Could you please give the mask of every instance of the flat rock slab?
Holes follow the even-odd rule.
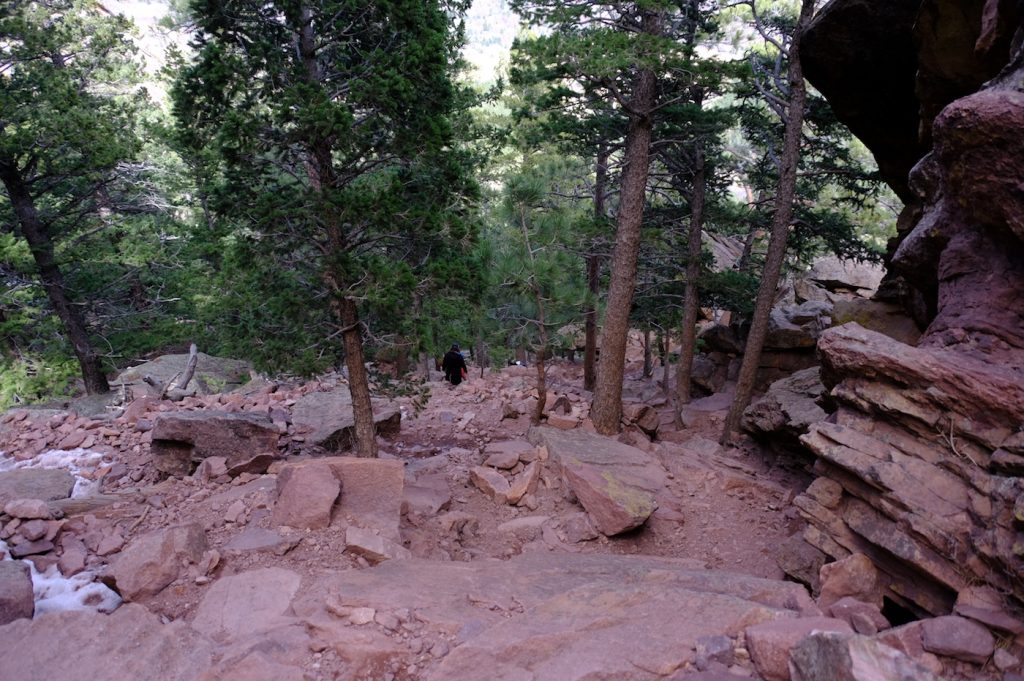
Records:
[[[199,352],[193,381],[204,386],[206,391],[212,393],[227,392],[249,381],[253,367],[248,361],[215,357]],[[140,365],[127,369],[117,376],[111,384],[142,384],[143,379],[147,374],[165,384],[184,370],[188,360],[188,354],[164,355]]]
[[[531,428],[529,435],[532,441],[545,445],[552,460],[559,466],[563,478],[591,517],[597,529],[604,534],[610,536],[633,529],[644,523],[657,507],[656,496],[665,489],[666,471],[653,455],[615,440],[580,430],[566,431],[549,428]]]
[[[253,551],[272,551],[287,546],[290,542],[275,531],[256,527],[249,527],[234,537],[223,546],[224,551],[248,552]]]
[[[415,610],[417,620],[455,636],[451,652],[427,679],[460,681],[479,680],[483,669],[487,678],[571,681],[586,678],[615,678],[654,681],[692,661],[697,637],[719,634],[737,635],[752,618],[797,616],[797,609],[814,607],[806,591],[798,585],[694,568],[694,562],[643,556],[586,555],[537,553],[520,555],[508,561],[465,563],[416,560],[390,561],[375,568],[323,576],[292,603],[295,614],[305,619],[317,619],[325,609],[323,593],[336,594],[337,604],[349,608],[371,608],[379,612],[406,608]]]
[[[0,473],[0,507],[5,506],[8,502],[18,499],[39,499],[45,501],[64,499],[70,497],[74,487],[74,478],[68,471],[61,469],[20,469]]]
[[[327,464],[341,484],[341,496],[334,513],[333,524],[345,524],[373,530],[392,541],[400,542],[399,528],[405,480],[403,463],[399,460],[371,459],[352,457],[331,457],[319,460]]]
[[[283,525],[299,529],[323,529],[330,526],[332,511],[342,486],[328,464],[323,461],[313,460],[285,465],[278,475],[277,482],[278,495],[273,510],[272,521],[274,525]]]
[[[209,410],[161,414],[156,418],[152,432],[151,450],[156,468],[162,472],[178,476],[188,475],[200,462],[209,457],[223,457],[229,469],[249,462],[258,455],[277,454],[278,431],[268,416],[254,413],[239,413]],[[265,462],[269,466],[272,456]]]
[[[222,642],[241,639],[251,635],[288,624],[294,621],[287,613],[291,602],[300,587],[301,579],[297,573],[279,568],[266,568],[246,572],[217,580],[209,589],[198,607],[192,626],[197,631]]]
[[[308,443],[319,446],[330,452],[342,452],[351,449],[354,444],[354,420],[351,396],[346,386],[342,386],[330,391],[309,393],[299,398],[292,408],[292,422],[298,432],[303,433]],[[399,434],[401,426],[401,414],[397,409],[385,405],[374,404],[374,421],[378,435],[384,438]]]
[[[33,620],[21,619],[0,628],[0,678],[14,680],[45,679],[49,681],[128,681],[159,678],[163,681],[192,681],[213,663],[210,643],[180,620],[164,626],[155,614],[138,605],[128,604],[109,615],[78,611],[45,614]]]

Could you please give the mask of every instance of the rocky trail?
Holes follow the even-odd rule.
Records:
[[[529,428],[533,369],[519,366],[479,375],[455,389],[434,377],[425,403],[421,394],[379,400],[380,460],[345,457],[347,388],[337,376],[295,385],[254,382],[228,392],[171,402],[139,397],[119,415],[80,416],[62,410],[13,410],[2,417],[0,448],[7,454],[0,477],[1,536],[11,555],[34,563],[35,605],[27,564],[9,560],[0,565],[0,674],[3,679],[424,679],[582,680],[587,679],[854,679],[1003,678],[1019,661],[976,622],[955,615],[899,625],[886,619],[878,570],[860,554],[827,565],[798,538],[804,524],[793,501],[812,481],[805,463],[753,443],[723,449],[715,441],[728,401],[728,390],[691,403],[678,430],[658,386],[634,361],[625,386],[627,423],[617,440],[595,435],[588,420],[580,366],[565,362],[550,367],[547,425]],[[780,564],[813,588],[786,579]],[[75,582],[53,587],[57,572]]]

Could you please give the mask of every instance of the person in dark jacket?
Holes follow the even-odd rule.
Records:
[[[463,379],[464,375],[469,371],[462,355],[458,344],[453,344],[442,360],[442,369],[445,373],[445,380],[449,381],[452,385],[459,385]]]

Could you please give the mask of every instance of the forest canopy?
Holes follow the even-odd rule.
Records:
[[[519,17],[515,45],[487,86],[473,81],[466,57],[466,0],[197,0],[169,3],[162,30],[175,37],[166,54],[140,53],[138,27],[93,0],[12,0],[0,15],[0,407],[109,390],[109,375],[147,356],[198,344],[204,352],[251,360],[261,371],[302,375],[342,369],[369,410],[368,366],[405,375],[458,340],[494,366],[523,351],[542,359],[574,345],[580,333],[612,352],[625,327],[688,337],[698,305],[750,316],[765,267],[773,219],[779,215],[787,124],[796,105],[801,107],[782,277],[824,253],[862,260],[879,258],[893,226],[897,200],[879,181],[871,158],[812,89],[795,105],[790,46],[809,2],[720,3],[709,0],[618,2],[511,1]],[[734,243],[742,255],[731,267],[715,265],[707,240]],[[588,351],[587,382],[604,399],[602,380]]]

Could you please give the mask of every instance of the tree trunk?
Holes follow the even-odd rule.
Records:
[[[663,391],[666,398],[671,398],[672,393],[671,390],[670,352],[671,340],[671,326],[666,326],[664,331],[663,346]]]
[[[80,366],[87,394],[107,393],[110,389],[98,355],[90,342],[84,322],[68,297],[62,273],[55,260],[53,241],[44,224],[39,219],[35,203],[13,161],[4,158],[0,163],[0,180],[4,185],[22,233],[30,248],[41,282],[55,313],[62,323]]]
[[[361,326],[355,301],[348,297],[341,297],[336,303],[338,315],[344,327],[343,335],[345,352],[345,360],[349,376],[349,388],[352,400],[357,456],[375,458],[378,452],[373,412],[364,359]]]
[[[700,258],[702,250],[702,235],[706,190],[706,177],[704,155],[698,141],[691,205],[692,212],[688,240],[688,260],[686,274],[686,282],[681,331],[681,348],[677,375],[676,396],[677,410],[691,401],[691,387],[692,365],[696,347],[696,323],[699,307],[699,300],[697,283],[700,273]]]
[[[546,349],[542,347],[537,351],[536,364],[536,386],[538,393],[538,398],[534,412],[531,416],[531,425],[539,425],[543,417],[546,404],[547,393],[546,386],[546,367],[545,363],[546,355]]]
[[[656,75],[651,69],[641,69],[636,75],[626,138],[615,243],[607,305],[600,338],[601,358],[598,364],[595,391],[590,416],[598,433],[608,435],[617,433],[620,426],[622,407],[621,401],[625,354],[634,291],[648,176],[652,121],[651,117],[656,97]],[[661,13],[644,9],[642,22],[644,33],[655,35],[661,31]]]
[[[348,295],[343,272],[335,272],[329,265],[325,277],[333,297],[332,308],[341,325],[346,366],[349,373],[349,388],[352,399],[357,456],[376,457],[378,452],[373,412],[364,357],[361,325],[355,300]],[[306,141],[311,158],[309,175],[312,187],[322,193],[334,189],[338,183],[334,166],[332,139],[324,136],[314,136]],[[299,49],[304,67],[306,83],[312,88],[323,88],[322,73],[317,58],[312,14],[307,6],[301,10],[301,23],[299,27]],[[348,248],[345,234],[334,210],[326,201],[321,201],[321,213],[327,236],[328,260],[334,255],[346,252]]]
[[[653,374],[653,354],[651,346],[651,333],[649,329],[645,329],[643,337],[644,351],[643,378],[650,378]]]
[[[584,389],[590,391],[594,389],[596,378],[597,340],[597,299],[599,292],[600,257],[596,254],[591,253],[586,256],[588,290],[590,295],[584,312],[585,324]],[[594,205],[595,220],[600,223],[606,217],[605,198],[607,190],[609,153],[606,145],[602,142],[598,147],[595,168]]]
[[[738,426],[743,412],[750,401],[768,327],[770,313],[785,257],[789,230],[794,204],[803,120],[805,112],[806,93],[799,53],[801,38],[813,15],[815,0],[803,0],[799,20],[789,48],[789,81],[790,93],[779,177],[766,262],[755,304],[751,327],[746,344],[733,402],[724,424],[721,440],[723,444],[731,440]]]

